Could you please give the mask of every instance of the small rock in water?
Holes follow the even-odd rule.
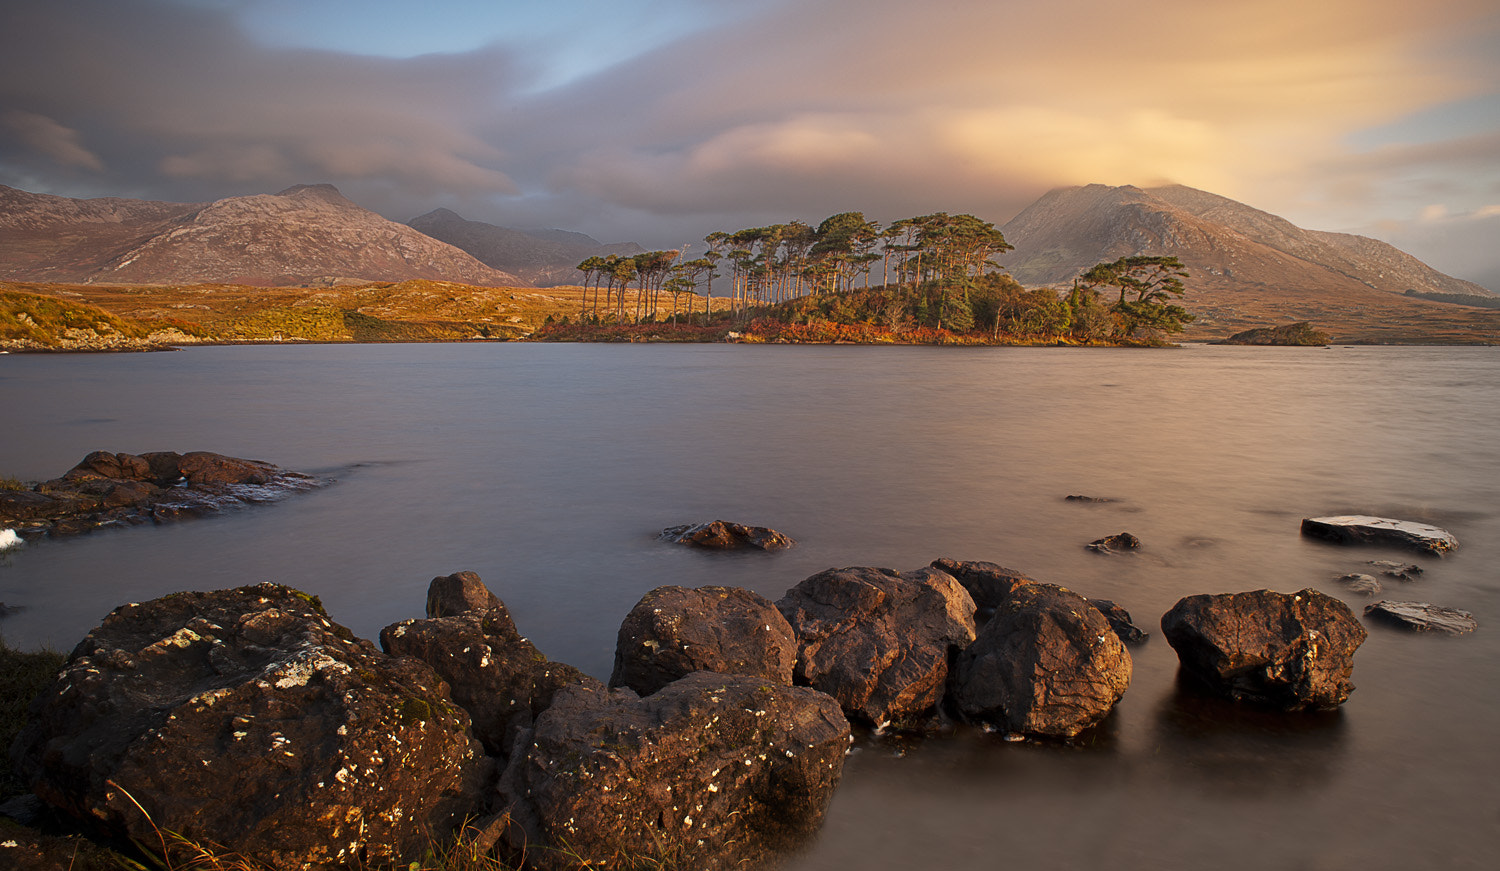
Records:
[[[1470,612],[1426,603],[1408,602],[1396,602],[1383,600],[1367,606],[1364,611],[1365,615],[1387,623],[1416,631],[1435,629],[1453,635],[1465,634],[1478,628],[1477,621]]]
[[[1415,522],[1364,515],[1341,515],[1303,519],[1301,526],[1301,534],[1341,543],[1367,543],[1400,545],[1415,548],[1441,556],[1458,547],[1458,541],[1451,533],[1438,527]]]
[[[1097,504],[1114,502],[1116,500],[1106,497],[1098,497],[1083,495],[1069,495],[1065,497],[1065,501]]]
[[[1413,581],[1423,574],[1423,569],[1418,565],[1389,560],[1371,560],[1368,564],[1382,569],[1381,574],[1393,578],[1404,581]]]
[[[1368,574],[1354,573],[1340,576],[1336,579],[1344,584],[1351,592],[1367,595],[1375,595],[1382,591],[1383,587],[1377,578]]]
[[[1088,544],[1088,548],[1100,553],[1112,553],[1123,550],[1133,550],[1139,548],[1141,543],[1137,536],[1127,532],[1117,534],[1096,540]]]
[[[747,548],[770,550],[789,548],[796,544],[794,539],[773,529],[716,520],[708,523],[690,524],[666,528],[657,536],[661,540],[701,548],[724,550]]]

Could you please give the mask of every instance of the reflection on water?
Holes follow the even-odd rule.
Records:
[[[338,478],[338,484],[272,506],[199,521],[30,545],[0,563],[0,601],[28,607],[0,624],[10,642],[68,649],[114,605],[173,592],[279,580],[320,595],[334,617],[364,636],[421,612],[432,576],[474,569],[504,598],[519,626],[549,656],[607,678],[619,621],[642,594],[659,584],[744,586],[774,599],[808,575],[833,566],[875,565],[910,571],[940,557],[992,561],[1124,606],[1153,637],[1133,650],[1133,683],[1112,717],[1083,747],[1017,744],[968,728],[924,742],[870,741],[852,755],[823,834],[786,864],[789,869],[1032,868],[1489,868],[1500,842],[1500,751],[1492,740],[1500,705],[1500,350],[1484,348],[1186,349],[1167,351],[810,347],[461,345],[196,349],[156,355],[6,356],[0,366],[0,473],[35,479],[57,476],[90,451],[212,450]],[[1457,640],[1374,630],[1355,658],[1354,696],[1334,715],[1271,715],[1192,695],[1178,686],[1176,658],[1159,635],[1158,618],[1185,594],[1314,587],[1363,608],[1332,579],[1382,557],[1422,563],[1423,579],[1388,592],[1474,611],[1481,631]],[[1388,514],[1449,527],[1464,546],[1444,561],[1379,548],[1349,549],[1300,538],[1301,518],[1343,512]],[[800,541],[786,553],[719,556],[659,544],[653,535],[666,526],[715,518],[774,526]],[[1105,557],[1085,543],[1125,530],[1142,539],[1140,551]],[[1096,505],[1064,501],[1078,493],[1117,499]]]

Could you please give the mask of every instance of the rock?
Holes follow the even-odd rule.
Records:
[[[772,602],[749,590],[711,585],[694,589],[665,585],[647,593],[631,610],[619,628],[611,687],[626,686],[643,696],[652,694],[673,681],[695,671],[752,675],[778,684],[791,685],[799,642],[789,623]]]
[[[500,600],[487,588],[477,573],[465,571],[451,575],[436,577],[430,582],[426,602],[426,615],[430,618],[446,617],[472,611],[486,611],[502,604]]]
[[[1365,615],[1389,624],[1417,631],[1426,631],[1434,629],[1453,635],[1463,634],[1474,631],[1479,627],[1477,621],[1470,612],[1426,603],[1408,602],[1396,602],[1383,600],[1367,606],[1364,610]]]
[[[985,723],[1011,733],[1068,739],[1105,718],[1129,686],[1132,670],[1131,656],[1102,613],[1081,596],[1057,585],[1034,583],[1022,587],[1001,604],[975,640],[957,659],[952,679],[951,700],[959,715],[972,722]]]
[[[448,684],[452,699],[469,713],[474,734],[491,756],[506,757],[516,736],[552,703],[554,696],[562,687],[577,684],[599,687],[603,685],[572,666],[548,660],[530,641],[520,635],[504,605],[497,600],[495,606],[486,611],[471,610],[446,617],[404,621],[384,628],[379,635],[383,649],[392,655],[415,657],[428,665]]]
[[[794,540],[776,530],[716,520],[711,522],[665,528],[659,536],[660,540],[707,549],[727,550],[749,548],[768,550],[789,548],[795,545]]]
[[[1353,655],[1367,634],[1347,604],[1315,590],[1305,589],[1293,595],[1264,590],[1229,594],[1189,596],[1179,601],[1160,621],[1164,636],[1177,653],[1183,669],[1218,694],[1287,710],[1330,709],[1344,702],[1354,688],[1351,680]]]
[[[477,805],[490,766],[471,737],[467,715],[451,704],[442,681],[416,659],[388,657],[328,619],[316,598],[276,584],[206,593],[181,593],[113,610],[73,651],[54,685],[39,695],[11,752],[16,772],[40,798],[106,834],[159,844],[156,826],[281,869],[352,862],[382,865],[412,858],[434,833],[445,833]]]
[[[1112,629],[1122,642],[1129,644],[1145,643],[1149,635],[1133,623],[1132,617],[1128,611],[1111,600],[1092,598],[1087,598],[1088,603],[1098,610],[1106,619]]]
[[[931,567],[947,573],[954,577],[970,595],[974,602],[978,613],[989,614],[1019,587],[1034,581],[1022,572],[989,562],[977,561],[959,561],[940,557],[931,563]]]
[[[855,567],[825,570],[802,581],[776,603],[798,636],[800,648],[795,673],[796,682],[814,687],[836,698],[849,718],[879,728],[892,723],[905,728],[918,725],[933,712],[942,696],[951,655],[974,640],[974,601],[953,576],[931,567],[902,574],[887,568]]]
[[[1363,515],[1343,515],[1303,519],[1301,527],[1303,535],[1341,543],[1365,543],[1388,544],[1410,547],[1440,556],[1458,547],[1458,541],[1450,532],[1434,526],[1414,522]]]
[[[509,838],[522,834],[527,867],[540,869],[663,867],[718,869],[753,865],[771,853],[795,845],[818,828],[839,779],[849,742],[849,726],[834,700],[812,689],[777,685],[755,677],[696,672],[643,699],[628,691],[567,687],[520,740],[501,781],[501,795],[516,826]]]
[[[1069,495],[1065,497],[1065,501],[1093,504],[1113,503],[1116,500],[1105,497],[1096,497],[1084,495]]]
[[[1086,547],[1097,552],[1109,554],[1125,550],[1133,550],[1140,547],[1141,542],[1134,534],[1123,532],[1114,535],[1099,539],[1089,543]]]
[[[1360,573],[1350,573],[1335,578],[1351,592],[1366,595],[1374,595],[1380,593],[1383,589],[1379,580],[1372,575]]]
[[[12,526],[21,537],[61,536],[85,533],[98,528],[165,522],[278,499],[287,495],[321,486],[317,479],[258,461],[244,460],[207,452],[188,453],[158,452],[138,455],[94,452],[59,478],[37,484],[30,490],[0,490],[0,525]]]
[[[1367,564],[1380,568],[1382,575],[1403,581],[1416,581],[1425,571],[1419,565],[1387,560],[1372,560]]]

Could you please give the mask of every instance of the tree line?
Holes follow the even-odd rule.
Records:
[[[744,322],[751,317],[822,318],[841,322],[879,324],[897,333],[905,326],[924,326],[963,334],[983,330],[994,336],[1064,336],[1083,341],[1133,340],[1178,331],[1193,317],[1172,301],[1183,293],[1186,268],[1173,256],[1133,256],[1098,264],[1082,273],[1065,293],[1049,289],[1027,291],[994,259],[1013,248],[994,225],[967,214],[936,213],[898,220],[884,227],[858,212],[843,212],[812,226],[800,221],[707,234],[705,255],[685,261],[680,250],[654,251],[628,256],[589,257],[577,266],[585,276],[580,322],[598,324],[666,320],[661,296],[671,296],[671,322],[682,312],[679,297],[689,295],[687,314],[694,314],[696,296],[708,296],[715,278],[729,278],[730,316]],[[879,285],[872,290],[870,277],[879,265]],[[626,299],[631,284],[637,285],[633,306]],[[704,321],[710,316],[705,298]]]

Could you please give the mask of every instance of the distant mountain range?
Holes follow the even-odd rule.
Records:
[[[1150,188],[1090,186],[1053,189],[1002,227],[1006,240],[1016,248],[1001,258],[1010,274],[1026,285],[1063,284],[1096,263],[1139,254],[1176,256],[1189,268],[1192,288],[1210,292],[1276,288],[1288,292],[1323,291],[1376,291],[1486,298],[1498,296],[1479,285],[1445,275],[1388,244],[1362,236],[1302,229],[1281,218],[1218,195],[1179,185]]]
[[[423,233],[467,252],[486,265],[520,276],[534,286],[542,287],[578,283],[581,277],[574,267],[590,256],[631,255],[642,253],[646,250],[634,242],[605,244],[585,234],[562,230],[519,230],[465,219],[448,209],[440,208],[413,219],[407,224]]]

